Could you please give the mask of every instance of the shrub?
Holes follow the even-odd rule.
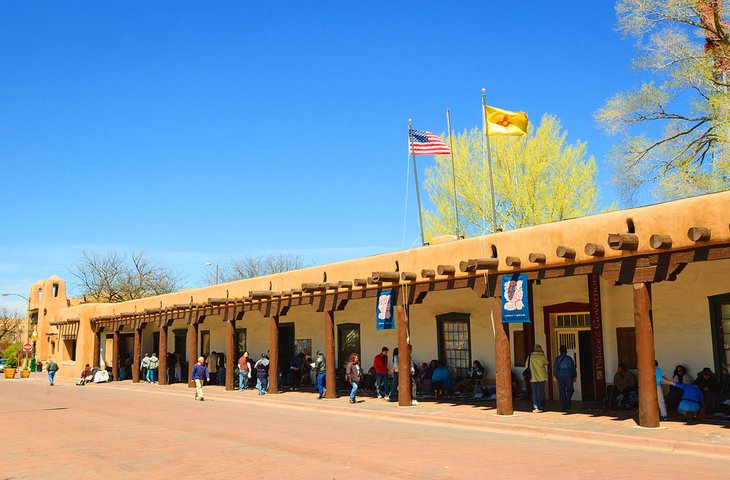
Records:
[[[20,349],[20,345],[16,343],[13,343],[6,348],[3,353],[3,358],[7,358],[7,363],[6,368],[17,368],[18,364],[18,360],[17,356]]]

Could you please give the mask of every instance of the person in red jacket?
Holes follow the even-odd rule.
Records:
[[[375,386],[377,398],[382,398],[386,395],[388,375],[388,355],[389,349],[385,346],[381,348],[381,353],[375,356],[373,365],[375,369]]]

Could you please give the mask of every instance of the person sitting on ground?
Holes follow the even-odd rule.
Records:
[[[617,407],[622,408],[629,406],[629,398],[632,392],[638,389],[637,377],[628,369],[625,363],[619,363],[617,371],[614,377],[614,391]]]
[[[89,382],[93,380],[93,372],[89,364],[86,364],[84,370],[81,372],[80,377],[80,383],[84,383]]]
[[[472,369],[470,370],[469,379],[473,382],[479,380],[483,380],[483,378],[485,373],[485,369],[482,365],[478,360],[474,360],[472,365]]]
[[[702,391],[704,403],[705,404],[704,411],[705,415],[711,415],[717,412],[719,401],[720,389],[721,391],[720,385],[711,369],[709,367],[705,367],[700,373],[694,384]]]
[[[417,392],[418,390],[419,395],[431,395],[430,383],[431,384],[430,376],[431,378],[431,371],[427,363],[423,362],[420,367],[419,372],[416,378]]]
[[[453,381],[453,378],[449,369],[445,361],[441,360],[438,364],[438,367],[432,372],[431,381],[431,385],[434,391],[443,394],[450,395]]]
[[[703,411],[704,403],[702,392],[696,385],[669,381],[665,379],[664,382],[682,391],[682,396],[677,409],[677,413],[693,419],[697,419],[697,414]]]
[[[666,395],[666,401],[667,409],[670,414],[677,412],[678,406],[681,401],[683,396],[683,392],[675,386],[670,385],[669,390]],[[686,368],[682,365],[677,365],[674,370],[671,382],[683,384],[689,384],[693,383],[693,378],[687,373]]]

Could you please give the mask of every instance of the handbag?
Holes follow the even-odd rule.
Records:
[[[528,358],[527,367],[523,370],[522,375],[523,378],[526,383],[529,383],[532,377],[530,368],[530,364],[531,354]]]

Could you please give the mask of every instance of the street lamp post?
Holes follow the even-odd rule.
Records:
[[[27,320],[26,339],[26,343],[28,343],[30,339],[30,298],[19,294],[11,293],[1,293],[0,296],[6,297],[9,296],[16,296],[23,299],[27,301],[27,309],[26,314]],[[25,369],[28,369],[28,356],[26,351]]]
[[[31,337],[32,343],[32,354],[31,365],[30,367],[31,371],[36,371],[37,364],[36,359],[36,344],[38,336],[37,333],[37,329],[35,326]]]
[[[216,286],[219,282],[219,264],[216,263],[215,266],[215,284]],[[212,266],[214,264],[210,262],[208,262],[204,265],[208,266]]]

